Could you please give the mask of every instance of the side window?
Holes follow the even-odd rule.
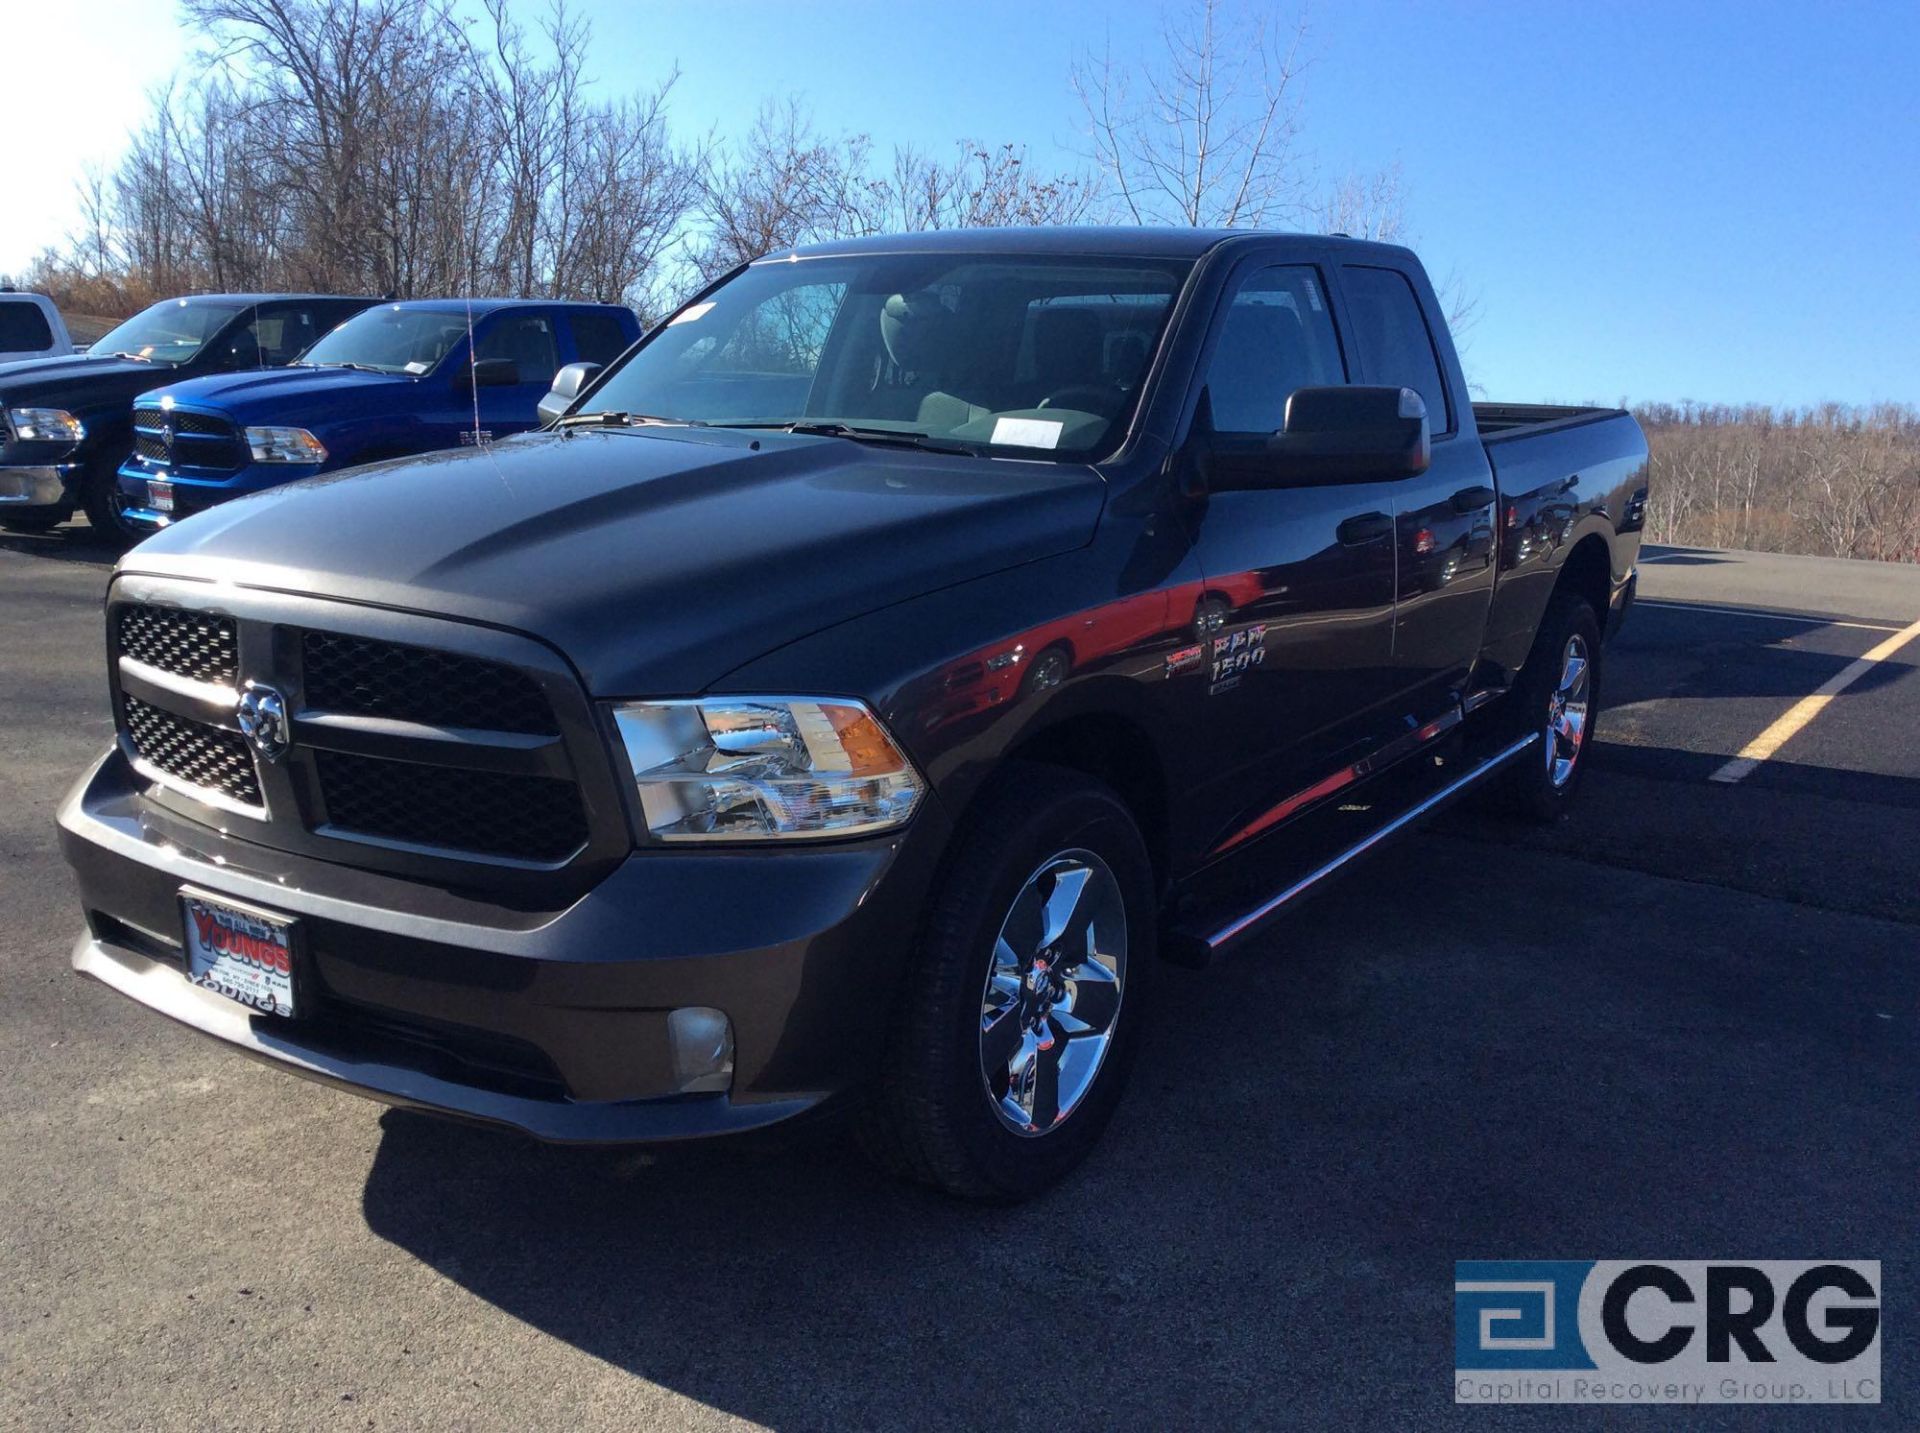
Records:
[[[277,367],[292,362],[330,328],[319,308],[310,304],[266,304],[257,309],[253,320],[235,340],[244,353],[252,351],[246,362],[264,367]]]
[[[602,364],[609,363],[628,346],[629,341],[616,316],[604,311],[584,310],[571,313],[569,319],[577,360]]]
[[[50,327],[38,305],[24,300],[0,300],[0,352],[30,352],[48,349],[54,344]]]
[[[1273,433],[1283,426],[1287,398],[1298,388],[1343,384],[1346,378],[1340,347],[1317,270],[1310,266],[1271,266],[1251,274],[1240,284],[1226,312],[1206,377],[1214,430],[1223,433]]]
[[[1415,291],[1404,274],[1388,269],[1351,267],[1343,269],[1343,281],[1349,304],[1351,323],[1371,382],[1415,389],[1425,401],[1433,434],[1451,433],[1453,426],[1437,355]]]
[[[545,313],[521,314],[509,312],[498,316],[476,337],[475,360],[504,359],[515,363],[521,383],[548,385],[559,367],[552,321]]]

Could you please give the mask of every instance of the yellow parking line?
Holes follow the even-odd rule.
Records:
[[[1711,774],[1709,780],[1724,783],[1738,782],[1775,754],[1782,745],[1803,728],[1837,695],[1920,634],[1919,620],[1878,644],[1797,703],[1745,746],[1739,754]]]

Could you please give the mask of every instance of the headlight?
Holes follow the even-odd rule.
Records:
[[[867,707],[853,700],[727,697],[696,701],[639,702],[616,705],[613,713],[633,770],[648,833],[663,841],[711,841],[848,836],[898,827],[912,815],[925,784]]]
[[[327,457],[327,449],[306,429],[291,427],[248,427],[245,431],[252,456],[255,461],[314,464],[322,463]]]
[[[84,439],[86,431],[84,422],[66,410],[47,408],[13,408],[8,410],[9,421],[17,438],[24,441],[59,441],[73,443]]]

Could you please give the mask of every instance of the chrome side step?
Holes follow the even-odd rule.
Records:
[[[1508,745],[1457,777],[1252,909],[1207,934],[1177,930],[1169,932],[1162,946],[1167,957],[1179,964],[1205,965],[1284,907],[1373,848],[1461,794],[1540,741],[1540,733],[1534,731]]]

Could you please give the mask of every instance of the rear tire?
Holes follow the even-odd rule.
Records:
[[[1066,1175],[1091,1153],[1118,1103],[1131,1062],[1156,957],[1153,869],[1138,827],[1120,798],[1097,781],[1053,767],[1019,763],[1006,769],[975,804],[934,892],[927,923],[902,995],[879,1085],[862,1114],[860,1142],[882,1168],[962,1198],[1009,1204],[1033,1196]]]
[[[1573,593],[1559,592],[1551,599],[1521,677],[1507,699],[1510,740],[1534,731],[1541,740],[1510,761],[1497,792],[1509,814],[1548,824],[1563,819],[1577,795],[1590,759],[1601,693],[1602,651],[1599,619],[1590,603]]]

